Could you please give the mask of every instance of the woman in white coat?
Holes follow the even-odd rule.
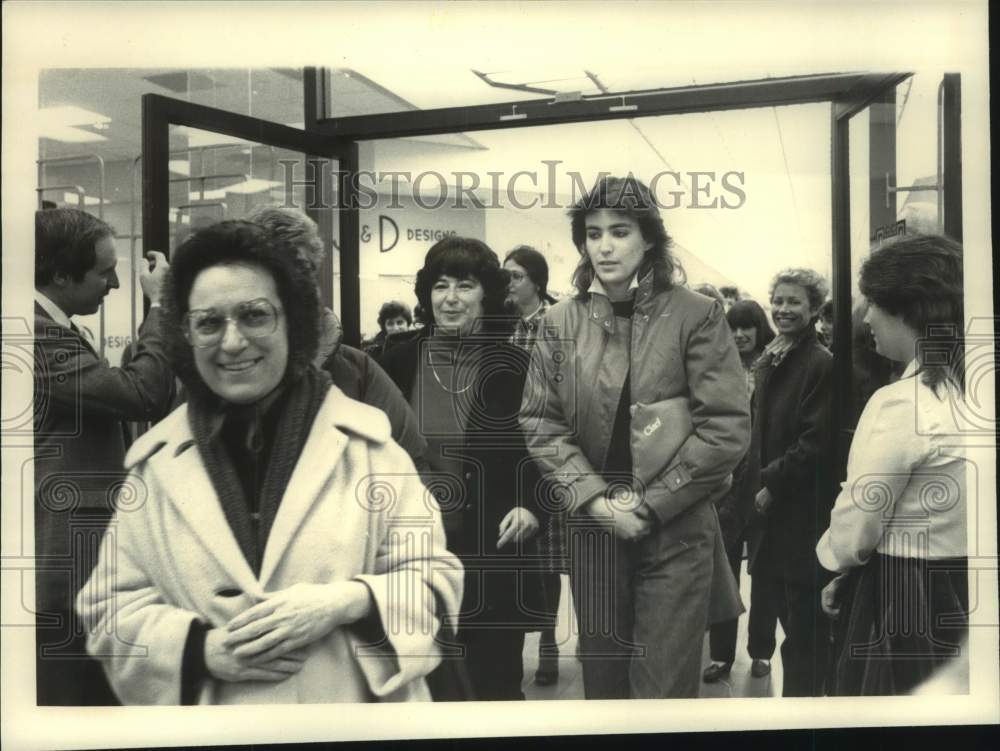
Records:
[[[439,508],[420,482],[409,456],[392,441],[384,413],[348,398],[311,364],[317,347],[320,306],[310,268],[272,232],[247,222],[223,222],[193,235],[175,253],[165,303],[173,364],[189,391],[189,401],[135,442],[125,461],[130,474],[104,542],[99,564],[76,602],[88,630],[88,651],[101,661],[116,693],[124,704],[257,703],[429,700],[424,677],[441,661],[435,638],[442,623],[454,617],[462,596],[462,565],[445,547]]]

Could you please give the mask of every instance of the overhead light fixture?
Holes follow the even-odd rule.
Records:
[[[283,182],[253,178],[221,188],[203,191],[189,191],[189,201],[208,200],[220,200],[225,198],[227,194],[254,194],[282,186]]]
[[[499,120],[503,122],[507,121],[522,120],[527,119],[527,114],[523,113],[517,113],[517,105],[512,105],[512,110],[510,114],[500,116]]]
[[[111,122],[110,118],[102,114],[71,105],[65,105],[39,109],[40,120],[43,125],[62,126],[89,126],[104,125]]]
[[[189,192],[188,197],[189,201],[194,202],[205,200],[220,200],[225,198],[226,194],[226,189],[215,189],[217,190],[197,191]]]
[[[68,143],[82,143],[108,141],[106,137],[82,128],[89,127],[104,130],[108,129],[111,119],[102,114],[71,105],[63,105],[39,109],[40,131],[41,137]]]
[[[250,194],[264,191],[274,187],[280,187],[283,183],[279,181],[275,181],[252,178],[243,182],[226,187],[224,192],[242,194]]]
[[[86,143],[107,141],[108,139],[101,135],[78,128],[67,126],[42,126],[39,133],[41,137],[57,141],[68,143]]]
[[[173,129],[174,134],[181,135],[187,138],[189,148],[197,148],[205,146],[224,145],[230,144],[257,145],[250,141],[214,132],[192,128],[185,126],[178,126]]]
[[[76,193],[64,192],[63,195],[63,203],[80,205],[80,195]],[[83,195],[83,204],[87,206],[100,205],[101,201],[98,197]]]

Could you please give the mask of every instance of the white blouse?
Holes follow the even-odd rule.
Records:
[[[923,383],[913,360],[899,381],[875,391],[862,413],[850,449],[846,479],[832,511],[830,526],[817,544],[818,561],[829,571],[841,572],[864,564],[874,551],[895,557],[932,559],[965,556],[967,544],[966,513],[966,468],[963,436],[957,422],[963,396],[952,384],[938,386],[940,396]]]

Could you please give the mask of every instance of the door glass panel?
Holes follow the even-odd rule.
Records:
[[[868,326],[863,322],[866,304],[858,289],[858,277],[862,263],[880,244],[903,234],[940,233],[942,229],[944,188],[941,178],[941,113],[938,102],[938,92],[944,74],[917,74],[898,85],[883,98],[855,115],[850,122],[850,173],[852,350],[851,417],[846,427],[853,428],[868,399],[874,391],[899,377],[906,364],[892,362],[877,354]]]
[[[339,166],[336,160],[323,159],[316,162],[324,179],[324,195],[315,201],[310,180],[314,174],[313,168],[307,169],[304,155],[297,152],[234,138],[209,131],[171,125],[170,196],[169,208],[171,248],[175,249],[192,231],[221,220],[243,219],[257,208],[266,206],[295,208],[305,212],[312,202],[316,206],[318,229],[326,253],[333,263],[326,267],[326,282],[334,287],[335,312],[339,312],[339,249],[337,240],[339,233],[335,172]]]

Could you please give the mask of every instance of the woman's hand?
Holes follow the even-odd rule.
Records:
[[[357,621],[368,614],[372,606],[370,593],[366,585],[356,581],[345,581],[326,585],[300,583],[283,590],[265,595],[265,599],[232,619],[227,625],[228,635],[223,642],[224,647],[231,648],[234,656],[253,665],[262,666],[279,657],[285,656],[322,638],[339,626]]]
[[[636,541],[646,536],[653,528],[653,522],[649,508],[632,490],[624,493],[619,491],[615,495],[614,499],[610,499],[605,496],[601,496],[591,501],[587,510],[593,517],[611,522],[616,537],[628,541]]]
[[[765,515],[773,503],[774,499],[768,488],[764,487],[756,494],[754,503],[755,509],[758,514]]]
[[[497,542],[498,549],[512,542],[519,542],[530,538],[536,533],[540,525],[536,516],[530,511],[522,507],[515,507],[508,512],[500,523],[499,528],[500,535]]]
[[[833,620],[839,617],[840,612],[839,591],[846,578],[847,574],[840,574],[829,582],[821,591],[821,606],[824,613]]]
[[[204,657],[207,670],[216,679],[229,682],[256,681],[268,681],[275,682],[284,680],[298,672],[303,664],[303,655],[296,653],[289,653],[262,663],[251,663],[236,656],[232,648],[225,645],[225,641],[229,634],[225,626],[209,630],[205,635]]]

